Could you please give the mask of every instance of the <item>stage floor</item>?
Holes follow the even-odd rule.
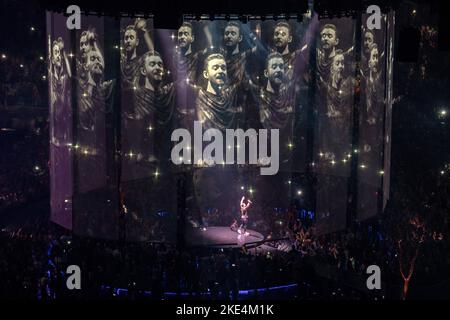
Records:
[[[264,236],[260,233],[254,230],[247,229],[249,236],[239,235],[237,232],[233,231],[228,227],[209,227],[204,230],[197,228],[188,229],[186,233],[187,246],[203,246],[223,248],[238,247],[245,245],[258,245],[258,242],[264,240]]]

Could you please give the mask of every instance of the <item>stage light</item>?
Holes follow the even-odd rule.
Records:
[[[292,149],[294,145],[291,143],[289,143],[288,146],[291,150]]]
[[[42,80],[46,80],[46,76],[44,74],[42,77]]]
[[[157,169],[154,173],[154,176],[157,177],[161,174],[159,172]]]
[[[289,186],[292,182],[290,179],[288,182]]]
[[[114,46],[115,49],[119,49],[119,46],[117,45]]]
[[[137,87],[135,86],[133,86],[133,90],[137,90]]]
[[[379,173],[380,175],[384,175],[384,171],[382,170],[380,170]]]
[[[298,190],[297,193],[297,195],[300,195],[298,196],[302,195],[302,190]]]
[[[241,186],[241,190],[244,190],[244,186]]]
[[[446,117],[448,113],[446,109],[441,109],[438,113],[439,118],[441,118],[441,119]]]
[[[152,126],[149,126],[148,129],[150,131],[154,130],[153,129]]]
[[[175,36],[173,32],[171,36],[172,40],[176,39],[175,38]]]
[[[40,169],[40,167],[36,165],[34,168],[35,171],[39,171]]]
[[[31,31],[35,31],[35,29],[32,25],[30,28]]]
[[[24,65],[22,64],[20,64],[20,68],[24,68]]]
[[[440,174],[443,175],[446,173],[444,171],[440,171]]]
[[[43,58],[45,57],[41,56],[38,58],[42,61],[45,59]]]
[[[2,59],[6,59],[8,57],[4,54],[1,55]]]
[[[69,57],[73,58],[72,57],[74,56],[73,53],[69,53]]]
[[[366,168],[366,165],[365,164],[361,164],[360,166],[362,169]]]
[[[358,149],[353,149],[355,150],[352,152],[357,153],[359,152]]]

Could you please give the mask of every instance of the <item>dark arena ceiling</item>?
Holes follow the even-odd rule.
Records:
[[[186,14],[226,14],[249,15],[286,14],[301,14],[306,12],[308,8],[308,0],[282,0],[272,1],[250,0],[241,1],[233,0],[194,0],[188,1],[182,0],[160,1],[144,1],[136,0],[118,1],[98,0],[94,1],[90,0],[79,0],[75,2],[71,0],[37,0],[45,9],[53,11],[62,12],[70,5],[77,4],[84,12],[104,14],[113,16],[147,14],[171,16]],[[314,10],[321,15],[325,16],[334,15],[351,15],[372,4],[377,4],[384,10],[397,7],[400,1],[398,0],[347,0],[343,1],[323,0],[316,0],[314,3]]]

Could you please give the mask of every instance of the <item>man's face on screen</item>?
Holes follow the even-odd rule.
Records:
[[[330,50],[337,46],[338,42],[337,36],[335,30],[331,28],[325,28],[320,32],[321,38],[321,44],[322,48],[326,50]]]
[[[284,78],[285,68],[284,60],[283,59],[279,57],[274,57],[276,58],[271,58],[268,62],[267,66],[266,75],[269,80],[272,84],[278,85],[282,84]]]
[[[376,72],[378,67],[379,56],[378,49],[376,48],[374,48],[371,50],[370,51],[369,67],[372,71]]]
[[[60,51],[59,46],[55,44],[53,47],[52,54],[52,60],[54,65],[58,68],[62,67],[61,66],[61,55]]]
[[[288,28],[284,26],[279,26],[275,28],[274,33],[274,43],[277,48],[284,48],[291,42],[292,38],[290,35],[290,32]]]
[[[205,77],[209,80],[210,83],[219,86],[224,86],[227,80],[227,68],[225,60],[220,58],[216,58],[214,59],[213,59],[208,62],[207,69],[205,73]]]
[[[331,72],[334,76],[341,77],[344,70],[344,55],[342,54],[338,54],[334,56],[333,61],[331,68]]]
[[[178,44],[181,48],[185,48],[187,49],[192,43],[194,39],[193,37],[191,28],[190,28],[186,26],[183,26],[179,28],[178,33]]]
[[[224,35],[224,40],[225,46],[230,47],[235,47],[241,41],[242,37],[240,36],[240,32],[238,27],[236,26],[228,26],[225,28]]]
[[[364,35],[364,48],[366,53],[367,53],[368,55],[370,46],[374,43],[374,38],[372,33],[368,32],[367,31]]]
[[[80,50],[82,58],[86,58],[87,56],[87,54],[90,50],[90,46],[88,42],[86,34],[80,38]]]
[[[143,74],[149,79],[153,81],[162,81],[163,76],[164,72],[164,67],[162,59],[158,56],[156,55],[152,55],[146,57],[144,65]]]
[[[101,75],[103,74],[104,66],[103,60],[101,55],[96,51],[90,50],[87,54],[87,61],[86,66],[92,75]]]
[[[124,40],[125,50],[128,52],[133,52],[136,48],[137,47],[139,42],[137,38],[137,34],[135,30],[129,29],[127,31],[126,29],[124,36]]]

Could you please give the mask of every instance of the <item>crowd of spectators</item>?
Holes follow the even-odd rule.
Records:
[[[12,130],[5,130],[0,131],[0,148],[2,151],[0,154],[0,213],[7,209],[11,209],[25,203],[48,197],[49,193],[48,146],[48,131],[47,122],[37,124],[34,129]]]
[[[4,54],[0,59],[0,106],[20,106],[47,107],[47,72],[46,68],[45,55],[39,55],[35,54],[28,57],[14,57]]]

